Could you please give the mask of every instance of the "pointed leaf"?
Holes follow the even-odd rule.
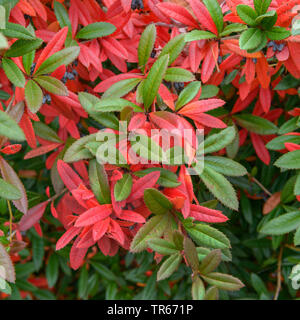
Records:
[[[29,80],[26,85],[25,88],[25,100],[27,105],[31,112],[36,113],[40,108],[42,104],[43,100],[43,93],[41,89],[37,83],[33,80]]]

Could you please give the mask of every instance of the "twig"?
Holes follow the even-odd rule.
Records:
[[[277,300],[281,289],[281,268],[282,262],[283,246],[281,246],[280,249],[279,255],[278,255],[277,272],[277,282],[276,289],[275,293],[274,298],[273,300]]]
[[[47,201],[50,202],[56,199],[67,191],[67,188],[64,188],[60,193],[56,194],[48,199]]]
[[[9,223],[10,232],[9,241],[12,242],[12,231],[13,215],[11,205],[9,200],[7,200],[8,207],[9,211],[10,218]]]
[[[256,178],[252,176],[248,173],[249,174],[247,174],[249,178],[259,186],[264,192],[270,196],[272,196],[272,193],[267,190]]]

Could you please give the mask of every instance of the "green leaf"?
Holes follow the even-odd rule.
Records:
[[[199,269],[200,273],[205,275],[206,274],[210,273],[216,269],[219,265],[221,261],[221,250],[219,249],[214,249],[216,250],[212,250],[202,261]]]
[[[208,167],[204,167],[203,172],[199,174],[200,178],[209,190],[221,203],[230,208],[234,210],[238,210],[239,205],[236,193],[230,182],[221,174],[212,169]]]
[[[202,246],[206,246],[210,248],[221,249],[230,248],[230,242],[229,240],[223,233],[216,229],[208,225],[202,224],[198,224],[191,227],[185,227],[186,230],[192,238],[198,245]]]
[[[241,114],[239,115],[235,115],[234,118],[240,126],[246,129],[251,132],[253,132],[260,135],[269,135],[277,133],[278,129],[277,126],[270,121],[266,119],[250,114]]]
[[[97,160],[92,160],[89,164],[89,178],[91,187],[93,192],[97,199],[100,204],[110,204],[111,202],[110,189],[106,172],[103,166],[96,161]]]
[[[275,26],[270,29],[271,30],[266,31],[266,33],[267,37],[271,40],[275,40],[279,41],[284,39],[290,36],[291,35],[290,31],[282,27],[276,26]]]
[[[108,90],[106,90],[102,96],[103,99],[111,98],[112,99],[119,98],[125,95],[131,91],[140,83],[142,79],[140,78],[128,78],[130,79],[125,79],[117,82],[112,85]]]
[[[280,157],[274,164],[276,166],[285,169],[300,169],[300,150],[294,150],[296,151],[289,152]]]
[[[31,68],[33,64],[35,56],[35,50],[34,50],[30,52],[24,55],[23,54],[23,58],[22,60],[24,68],[27,74],[30,75],[31,72]]]
[[[280,150],[285,149],[285,143],[293,143],[300,144],[300,136],[287,135],[283,135],[275,138],[269,142],[267,143],[266,147],[271,150]]]
[[[6,49],[10,46],[9,45],[6,38],[5,38],[1,32],[0,33],[0,49]]]
[[[258,16],[256,12],[250,6],[244,5],[241,4],[236,7],[237,12],[240,18],[247,24],[251,26],[255,26],[256,24],[255,20],[257,17]]]
[[[157,281],[160,281],[167,278],[176,271],[176,270],[179,266],[182,260],[182,257],[180,253],[175,253],[165,260],[159,269],[157,273]]]
[[[296,195],[300,195],[300,173],[298,173],[295,184],[294,189],[294,194]]]
[[[6,10],[4,6],[0,5],[0,29],[5,29],[6,23]],[[0,4],[2,4],[1,2]]]
[[[41,89],[37,83],[33,80],[29,80],[26,85],[25,88],[25,100],[27,105],[31,112],[36,113],[40,108],[42,104],[43,98],[43,93]]]
[[[164,47],[161,52],[159,56],[159,61],[164,55],[169,56],[168,63],[168,65],[171,65],[176,59],[179,55],[183,49],[185,45],[185,34],[180,34],[171,39]]]
[[[267,11],[272,1],[273,0],[254,0],[254,5],[256,12],[260,15],[265,14]]]
[[[294,237],[294,244],[295,246],[299,246],[300,244],[300,225],[296,230]]]
[[[255,49],[263,42],[265,35],[262,30],[261,30],[257,28],[250,28],[246,30],[240,35],[239,41],[239,45],[242,50],[248,50]]]
[[[268,289],[266,287],[263,281],[259,276],[254,273],[251,273],[251,282],[253,287],[256,291],[259,294],[264,293],[265,295],[269,295]]]
[[[47,91],[54,94],[61,96],[68,96],[68,90],[66,86],[59,80],[53,77],[49,76],[39,76],[34,78],[34,80],[42,87]]]
[[[203,85],[202,88],[200,99],[206,99],[214,97],[218,94],[219,90],[219,88],[217,86],[213,85]]]
[[[145,29],[142,34],[140,38],[138,49],[138,62],[139,66],[143,71],[146,64],[147,63],[153,49],[156,37],[156,28],[154,24],[149,24]]]
[[[59,2],[58,1],[54,1],[54,12],[58,22],[59,22],[60,27],[62,28],[66,26],[68,27],[70,34],[72,30],[71,22],[69,18],[68,13],[63,5]]]
[[[152,160],[150,161],[157,162],[161,162],[164,158],[165,160],[165,155],[160,145],[156,143],[156,141],[145,135],[141,134],[133,134],[130,136],[131,150],[129,151],[134,151],[137,155],[143,159]]]
[[[223,21],[223,15],[222,10],[217,0],[203,0],[203,2],[208,10],[210,14],[210,15],[214,22],[217,28],[219,34],[220,33],[223,31],[224,24]]]
[[[148,246],[153,250],[160,254],[165,255],[170,255],[178,252],[179,251],[174,244],[170,242],[163,239],[157,238],[153,238],[148,241]]]
[[[193,301],[194,300],[203,300],[205,295],[205,288],[202,280],[197,276],[193,278],[192,282],[192,286],[191,291]]]
[[[257,17],[256,19],[256,23],[260,25],[263,29],[268,30],[272,28],[276,22],[278,17],[277,14],[278,13],[274,10],[270,11],[269,11],[266,13]]]
[[[58,279],[59,273],[59,260],[57,255],[53,253],[50,257],[48,261],[48,263],[46,267],[46,276],[48,284],[49,287],[52,288],[54,287]]]
[[[141,112],[145,111],[142,108],[135,104],[125,99],[119,98],[101,98],[93,107],[94,111],[97,112],[120,112],[126,107],[130,107],[132,108],[134,112]]]
[[[144,201],[146,205],[151,212],[159,215],[167,213],[168,211],[172,209],[173,205],[172,204],[161,192],[156,189],[152,188],[149,188],[144,190]]]
[[[14,265],[13,264],[10,257],[5,248],[0,241],[0,266],[4,267],[5,272],[3,276],[2,274],[2,278],[4,275],[4,280],[8,281],[9,282],[15,283],[16,278],[15,273]]]
[[[291,32],[293,36],[299,35],[300,33],[300,21],[299,19],[295,19],[292,25],[292,29]]]
[[[86,267],[85,266],[81,269],[78,283],[78,297],[83,299],[84,298],[85,298],[88,287],[88,271]]]
[[[13,43],[13,44],[10,48],[5,54],[6,57],[16,57],[23,56],[28,53],[40,47],[43,42],[43,40],[41,39],[27,40],[21,39]]]
[[[242,165],[237,162],[230,159],[224,157],[214,156],[205,156],[204,160],[205,162],[205,166],[208,166],[214,170],[222,174],[229,176],[242,176],[246,174],[247,174],[247,170]]]
[[[79,54],[80,50],[79,46],[73,46],[61,50],[55,53],[45,60],[36,72],[35,75],[47,74],[52,72],[62,65],[66,66],[75,60]]]
[[[114,196],[116,201],[121,201],[127,199],[131,192],[133,180],[132,182],[132,176],[129,174],[124,174],[122,178],[116,182],[114,189]]]
[[[13,119],[6,113],[0,110],[0,136],[4,136],[10,139],[18,141],[25,141],[26,139],[22,129],[18,126],[17,122]]]
[[[63,143],[63,140],[60,139],[54,130],[47,125],[40,121],[38,122],[34,122],[33,124],[34,130],[36,135],[42,138],[42,139],[58,143]]]
[[[290,74],[288,74],[280,81],[274,89],[275,90],[286,90],[288,89],[298,87],[296,86],[300,85],[300,80],[295,78]],[[288,122],[293,121],[291,120],[295,121],[295,128],[297,128],[296,124],[297,120],[297,117],[293,117],[293,118],[284,123],[283,126]],[[288,132],[290,132],[289,130]],[[287,133],[286,131],[285,133]]]
[[[133,252],[139,252],[146,249],[147,247],[148,241],[152,238],[157,238],[161,237],[164,232],[170,221],[170,218],[168,214],[164,214],[166,215],[156,215],[151,218],[139,229],[131,243],[130,250]]]
[[[183,106],[190,102],[196,96],[199,91],[201,87],[201,82],[199,81],[194,81],[190,83],[180,92],[180,93],[176,102],[176,111],[180,109]]]
[[[204,295],[204,300],[218,300],[219,298],[219,294],[218,289],[214,286],[210,287],[206,292],[205,297]]]
[[[99,112],[95,111],[94,106],[94,105],[100,101],[100,99],[93,95],[85,92],[79,92],[78,97],[81,104],[83,108],[87,111],[90,116],[101,124],[105,127],[111,128],[117,130],[119,130],[119,120],[114,114],[110,113]]]
[[[115,26],[110,23],[104,22],[97,22],[95,23],[91,23],[84,27],[77,33],[76,38],[81,39],[93,39],[110,35],[115,32],[116,28]]]
[[[3,58],[2,61],[2,66],[6,75],[11,82],[17,87],[19,87],[23,88],[25,85],[25,78],[22,72],[18,67],[12,60]]]
[[[271,235],[279,235],[287,233],[296,229],[300,226],[300,211],[293,211],[295,212],[290,212],[279,216],[271,220],[264,224],[260,230],[261,233]]]
[[[234,139],[236,134],[235,129],[232,125],[223,130],[218,133],[209,136],[205,139],[204,144],[204,148],[205,154],[215,152],[220,150],[224,148],[230,144],[233,140]]]
[[[197,251],[195,245],[192,240],[188,237],[184,237],[183,246],[184,250],[184,254],[189,266],[190,266],[193,272],[197,273],[199,268],[199,261]]]
[[[22,197],[21,193],[18,188],[2,179],[1,177],[0,179],[0,197],[9,200],[16,200],[21,198]]]
[[[41,269],[43,262],[45,250],[44,252],[44,239],[38,236],[33,236],[31,240],[32,242],[32,244],[33,260],[35,268],[35,271],[39,271]]]
[[[96,140],[97,133],[86,136],[85,136],[75,141],[65,152],[63,160],[66,162],[74,162],[85,159],[89,159],[93,158],[93,156],[89,149],[87,147],[88,143],[91,142],[95,142]]]
[[[3,33],[6,37],[15,38],[27,40],[32,40],[36,38],[34,34],[32,34],[29,30],[22,26],[23,25],[7,22],[6,24],[6,28],[2,30]]]
[[[211,285],[215,286],[220,289],[224,290],[233,291],[238,290],[244,287],[243,283],[238,279],[230,275],[214,272],[213,272],[201,277]]]
[[[171,82],[189,82],[194,80],[194,75],[189,71],[182,68],[174,67],[170,68],[168,68],[165,73],[164,80]]]
[[[294,189],[295,188],[296,176],[293,176],[287,180],[281,192],[280,199],[283,204],[288,203],[295,200]],[[292,212],[294,210],[293,208]],[[289,211],[291,211],[290,209]]]
[[[209,39],[216,38],[216,35],[213,33],[208,31],[200,30],[194,30],[185,34],[185,41],[188,42],[200,40],[205,39]]]
[[[165,73],[166,72],[169,60],[169,55],[165,54],[167,55],[161,55],[161,57],[153,64],[143,85],[143,96],[144,106],[147,111],[153,102],[158,92],[159,88],[160,85],[164,77]]]
[[[223,31],[220,35],[222,37],[230,35],[232,33],[238,33],[243,31],[247,29],[247,26],[243,24],[239,23],[233,23],[226,26]]]

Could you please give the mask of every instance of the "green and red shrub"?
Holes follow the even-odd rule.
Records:
[[[165,298],[189,299],[248,298],[271,299],[296,297],[298,276],[293,266],[299,264],[300,226],[300,108],[299,103],[300,71],[300,1],[264,0],[169,0],[69,0],[0,0],[0,174],[0,264],[5,272],[0,275],[3,297],[46,299],[86,298],[102,299]],[[176,135],[167,148],[160,139],[161,131]],[[181,152],[188,161],[177,162],[174,155],[183,143]],[[114,153],[116,162],[105,161]]]

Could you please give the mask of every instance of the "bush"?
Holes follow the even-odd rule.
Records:
[[[8,299],[192,299],[198,300],[233,299],[295,299],[299,297],[300,253],[300,104],[300,26],[298,16],[300,1],[266,0],[243,1],[191,0],[127,0],[58,0],[0,0],[0,72],[1,80],[0,101],[0,297]]]

